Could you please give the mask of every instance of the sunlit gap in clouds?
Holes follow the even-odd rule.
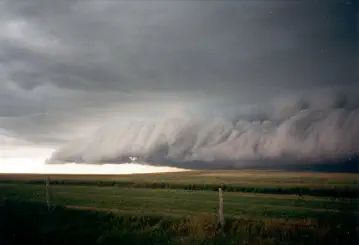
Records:
[[[49,158],[52,152],[47,150],[47,154],[42,153],[42,154],[37,153],[37,155],[31,154],[21,154],[23,157],[15,156],[8,151],[2,151],[0,155],[0,173],[15,173],[38,174],[103,174],[125,174],[148,173],[171,172],[186,171],[183,169],[161,166],[152,166],[144,164],[139,164],[135,162],[131,163],[113,164],[103,164],[99,165],[85,164],[74,163],[46,164],[47,159]]]

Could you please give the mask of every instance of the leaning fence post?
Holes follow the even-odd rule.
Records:
[[[50,191],[51,193],[50,186],[50,179],[49,176],[46,180],[46,203],[49,211],[51,208],[51,195]]]
[[[223,193],[222,188],[219,188],[219,221],[222,228],[224,227],[225,220],[224,219],[223,201]]]

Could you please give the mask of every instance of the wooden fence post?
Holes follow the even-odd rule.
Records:
[[[46,202],[48,209],[49,210],[50,210],[52,205],[51,204],[51,196],[50,183],[50,179],[49,176],[46,180]]]
[[[223,202],[223,193],[222,188],[219,188],[219,221],[222,228],[224,227],[225,222],[224,217]]]

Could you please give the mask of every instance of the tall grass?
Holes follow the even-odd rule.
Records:
[[[286,222],[275,220],[267,220],[257,221],[245,219],[228,219],[222,231],[217,225],[217,217],[210,215],[198,215],[182,218],[167,218],[156,216],[142,216],[118,215],[102,212],[74,210],[58,207],[48,211],[45,205],[24,202],[10,201],[3,201],[0,205],[0,244],[36,244],[40,245],[44,244],[61,245],[84,244],[88,245],[97,244],[105,245],[112,244],[127,244],[136,245],[159,244],[163,245],[172,244],[208,244],[235,244],[268,245],[275,244],[282,245],[343,244],[349,245],[357,244],[356,227],[341,226],[326,224],[319,224],[314,221],[308,220],[293,222]]]

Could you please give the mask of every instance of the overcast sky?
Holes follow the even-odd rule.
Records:
[[[223,111],[229,105],[238,107],[264,103],[294,94],[344,87],[352,92],[358,89],[358,19],[356,1],[149,1],[41,0],[0,0],[0,133],[8,137],[59,147],[74,139],[85,136],[106,122],[131,118],[150,118],[176,114],[189,109],[198,108],[198,112],[213,110]]]

